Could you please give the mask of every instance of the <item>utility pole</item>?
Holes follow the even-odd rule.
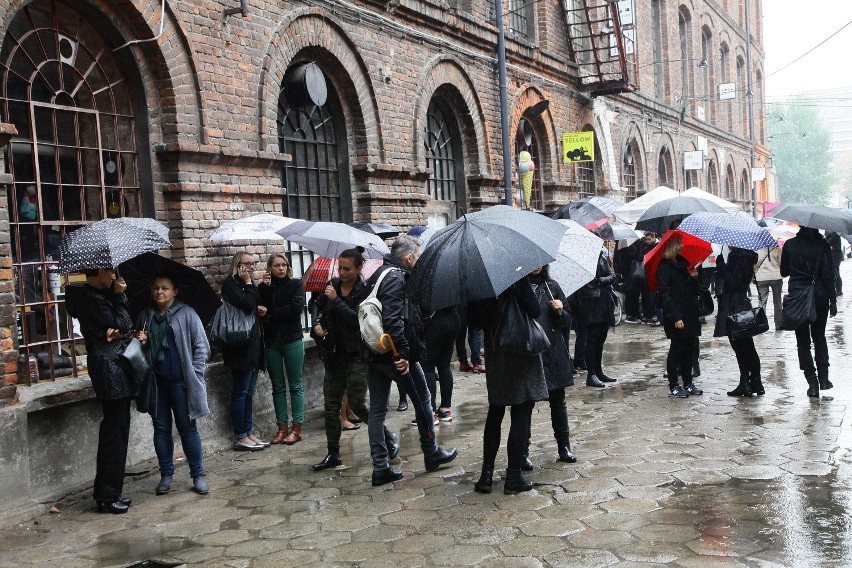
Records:
[[[753,80],[752,76],[751,39],[750,0],[745,0],[746,55],[747,77],[747,104],[749,128],[749,137],[751,172],[750,171],[751,189],[752,211],[753,218],[757,218],[757,192],[756,183],[754,179],[754,170],[756,166],[756,159],[755,148],[753,104]]]
[[[507,76],[504,18],[503,4],[501,0],[495,0],[496,23],[498,32],[497,47],[499,82],[499,95],[503,166],[503,181],[505,193],[505,204],[511,206],[513,201],[512,188],[512,159],[510,153],[508,115]]]

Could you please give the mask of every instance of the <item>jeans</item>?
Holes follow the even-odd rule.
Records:
[[[534,401],[510,406],[510,429],[507,441],[508,469],[520,469],[530,439],[531,419]],[[499,448],[501,436],[501,426],[505,413],[505,406],[497,405],[489,405],[483,433],[483,467],[494,467],[495,460]]]
[[[290,402],[292,413],[292,420],[294,424],[304,424],[304,407],[305,403],[302,376],[305,352],[303,339],[286,341],[281,337],[273,337],[268,339],[265,350],[267,369],[271,380],[273,401],[277,424],[288,424],[287,392],[289,383]]]
[[[757,288],[760,305],[765,311],[768,300],[769,293],[771,288],[774,309],[773,314],[776,330],[780,321],[782,310],[782,291],[783,279],[778,280],[758,281]]]
[[[602,366],[602,358],[604,345],[608,335],[609,327],[608,323],[591,323],[587,325],[588,333],[588,337],[586,346],[585,359],[589,375],[595,375],[599,377],[603,375]]]
[[[427,350],[427,357],[424,368],[427,383],[430,393],[432,409],[435,409],[437,382],[440,381],[441,395],[441,408],[448,408],[452,407],[452,395],[454,378],[450,364],[456,339],[458,335],[456,326],[444,319],[435,320],[426,328],[425,339]]]
[[[329,453],[339,452],[341,431],[340,411],[344,395],[348,393],[348,401],[351,409],[361,421],[369,424],[369,415],[366,403],[367,392],[366,365],[360,361],[358,357],[338,357],[330,356],[326,361],[323,387],[324,393],[324,421]]]
[[[425,376],[419,363],[410,360],[408,373],[404,378],[400,375],[392,362],[374,362],[367,365],[367,381],[370,397],[368,433],[374,470],[379,470],[388,468],[387,439],[388,430],[384,426],[391,385],[394,381],[406,381],[406,389],[414,407],[421,447],[425,455],[432,455],[438,448],[436,439],[429,391],[426,384]]]
[[[234,433],[236,439],[242,439],[253,433],[253,396],[259,371],[255,369],[246,373],[239,373],[232,370],[232,380],[231,411]]]
[[[96,501],[112,503],[118,500],[122,495],[126,459],[128,446],[130,422],[130,397],[116,400],[101,401],[103,416],[99,429],[98,445],[96,463],[96,474],[94,482],[94,497]]]
[[[161,475],[168,476],[173,475],[175,470],[174,459],[174,443],[172,427],[172,416],[181,439],[181,443],[188,462],[191,478],[197,478],[205,474],[202,462],[202,450],[200,436],[196,427],[196,421],[189,418],[189,411],[186,387],[182,377],[173,378],[157,376],[157,388],[158,386],[156,416],[152,418],[154,433],[153,441]]]
[[[470,363],[476,365],[481,363],[481,351],[483,343],[483,330],[479,328],[462,327],[457,335],[455,344],[458,360],[463,363],[468,363],[468,357],[465,344],[466,337],[471,352]]]
[[[730,342],[736,356],[741,379],[760,378],[760,359],[755,347],[753,337],[748,337],[737,340],[730,339]]]
[[[688,336],[685,334],[676,331],[670,339],[670,348],[667,357],[667,375],[670,388],[678,384],[678,377],[679,371],[683,379],[683,384],[686,386],[692,383],[692,372],[695,355],[696,337]]]
[[[830,303],[828,299],[815,299],[817,317],[814,323],[801,326],[795,330],[799,364],[806,377],[816,375],[816,369],[829,368],[829,353],[825,333]],[[811,340],[813,340],[815,359],[811,352]]]

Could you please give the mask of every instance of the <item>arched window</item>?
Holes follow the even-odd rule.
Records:
[[[740,183],[740,190],[741,200],[745,203],[751,201],[751,184],[749,178],[749,174],[748,170],[744,169],[742,171]]]
[[[576,168],[578,182],[579,186],[578,190],[579,198],[589,197],[597,194],[597,180],[596,163],[600,156],[600,152],[597,141],[597,136],[595,136],[595,141],[594,145],[595,153],[595,161],[581,162],[576,163]],[[592,125],[587,125],[581,130],[586,131],[593,131]]]
[[[77,363],[82,361],[74,337],[72,320],[64,310],[64,282],[56,270],[57,248],[63,235],[88,223],[110,217],[143,215],[143,203],[153,198],[141,195],[142,179],[150,183],[147,156],[146,114],[140,79],[137,74],[127,50],[116,56],[109,22],[93,12],[78,10],[78,3],[59,0],[36,0],[19,11],[11,20],[0,51],[0,121],[14,123],[18,132],[6,150],[5,169],[13,179],[7,190],[11,239],[12,263],[19,346],[22,357],[37,356],[43,379],[77,374]]]
[[[631,201],[637,197],[639,192],[643,189],[643,175],[639,149],[636,141],[632,140],[625,149],[622,165],[622,184],[626,189],[626,201]]]
[[[666,67],[665,60],[667,59],[664,48],[663,39],[664,38],[662,13],[664,12],[664,0],[651,0],[652,20],[652,38],[654,74],[655,97],[659,100],[663,99],[665,95],[665,71]]]
[[[427,184],[431,200],[443,203],[445,210],[445,221],[450,222],[456,218],[459,203],[464,204],[464,170],[461,138],[457,121],[449,108],[440,97],[433,97],[427,112],[427,127],[424,139],[426,150],[427,166],[431,171]]]
[[[706,191],[714,195],[719,195],[718,176],[718,165],[715,159],[711,159],[707,165],[707,171],[706,178],[707,186]]]
[[[699,175],[698,170],[685,170],[685,184],[687,189],[699,186]]]
[[[693,96],[692,83],[692,66],[691,27],[691,21],[689,13],[685,7],[682,6],[678,13],[678,24],[681,67],[681,96],[685,99]]]
[[[754,97],[752,102],[756,129],[755,140],[762,145],[766,145],[765,118],[765,112],[763,86],[763,76],[758,69],[755,75],[755,88]]]
[[[516,159],[520,151],[528,151],[536,168],[534,171],[531,197],[529,208],[537,210],[544,210],[544,202],[539,144],[531,123],[525,117],[519,123],[515,139],[515,155]],[[530,139],[530,145],[526,143],[527,139]]]
[[[704,66],[701,70],[703,83],[703,95],[704,99],[703,104],[707,111],[707,121],[714,125],[716,121],[716,107],[712,84],[714,71],[714,57],[712,57],[712,35],[708,27],[704,26],[702,30],[701,45],[701,61]]]
[[[739,127],[738,132],[745,137],[747,136],[747,86],[745,80],[745,67],[743,57],[737,57],[736,62],[736,90],[737,96],[735,101],[741,110],[738,114],[732,109],[732,114],[736,114],[739,122]]]
[[[720,83],[726,83],[730,82],[730,71],[729,67],[730,61],[730,54],[729,49],[726,43],[722,43],[720,57]],[[724,125],[725,121],[722,117],[727,118],[727,127],[729,132],[733,131],[733,114],[731,111],[731,104],[736,101],[725,100],[721,102],[720,115],[719,123]]]
[[[727,167],[726,172],[724,197],[727,199],[735,199],[736,185],[734,172],[733,167],[729,164]]]
[[[660,151],[658,159],[658,185],[663,185],[671,188],[674,184],[674,175],[672,157],[670,150],[667,146],[663,146]]]

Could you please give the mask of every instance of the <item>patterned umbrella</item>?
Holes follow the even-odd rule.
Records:
[[[252,240],[281,241],[285,240],[275,232],[296,221],[296,219],[264,213],[225,222],[211,234],[210,240],[222,242]]]
[[[557,221],[566,226],[566,231],[559,245],[557,257],[550,265],[550,275],[560,284],[567,297],[593,279],[596,273],[598,260],[603,240],[584,228],[574,221],[561,219]]]
[[[682,231],[698,237],[710,243],[732,246],[745,249],[752,250],[776,246],[776,240],[766,228],[761,227],[752,219],[726,213],[718,213],[698,212],[687,217],[678,228]]]
[[[330,279],[334,277],[338,276],[338,265],[337,258],[316,257],[302,276],[302,281],[305,291],[310,292],[322,292]],[[361,276],[365,280],[369,277],[382,265],[383,261],[379,259],[366,259],[362,268]]]
[[[291,242],[298,244],[323,257],[336,258],[343,250],[359,247],[364,249],[363,254],[365,258],[381,258],[390,251],[382,239],[376,235],[363,231],[342,223],[298,220],[277,231],[278,235]]]
[[[170,241],[162,236],[163,229],[168,234],[168,229],[163,226],[157,231],[141,227],[138,223],[128,222],[126,218],[113,218],[96,222],[67,234],[59,245],[59,271],[65,274],[100,268],[113,268],[130,259],[147,252],[154,252],[171,246]]]

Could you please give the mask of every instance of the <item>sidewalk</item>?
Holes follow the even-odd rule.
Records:
[[[57,503],[58,512],[0,531],[0,568],[38,566],[101,567],[154,558],[200,567],[427,566],[650,566],[852,566],[852,486],[850,408],[852,393],[848,333],[852,333],[852,262],[842,266],[849,293],[840,299],[840,316],[829,320],[828,333],[834,388],[816,401],[805,396],[806,384],[798,368],[794,334],[769,332],[755,339],[763,362],[766,396],[738,400],[724,394],[738,383],[735,358],[726,340],[712,339],[712,318],[702,334],[700,385],[706,394],[682,400],[669,399],[662,371],[668,344],[661,328],[625,324],[612,331],[606,348],[605,371],[621,380],[608,389],[588,388],[581,373],[568,398],[576,465],[557,462],[547,403],[538,404],[534,413],[531,453],[535,490],[514,496],[503,495],[501,479],[489,496],[472,491],[481,463],[481,435],[486,411],[484,375],[456,374],[454,422],[439,425],[440,444],[459,448],[459,456],[448,468],[426,474],[409,412],[388,411],[390,428],[401,432],[403,481],[373,489],[366,427],[342,435],[343,468],[319,473],[309,468],[326,454],[321,415],[314,409],[301,444],[253,453],[226,452],[206,457],[211,493],[203,498],[192,493],[187,467],[181,463],[170,495],[154,496],[157,476],[128,482],[124,491],[134,502],[128,515],[95,514],[90,491]],[[496,466],[502,476],[506,458],[503,446]]]

